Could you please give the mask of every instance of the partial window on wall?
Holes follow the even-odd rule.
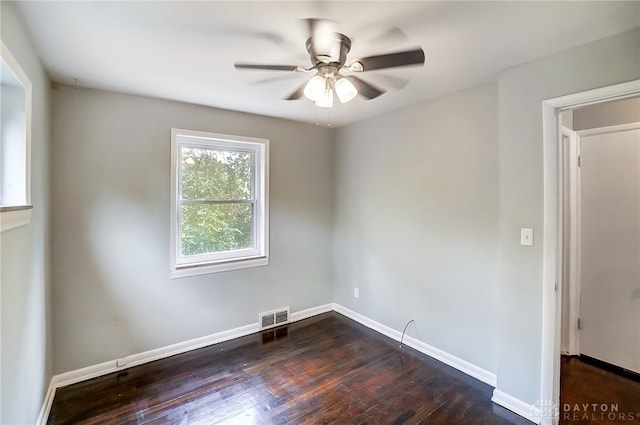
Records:
[[[1,42],[0,59],[0,209],[0,231],[12,229],[29,223],[31,216],[30,175],[31,82],[5,45]]]
[[[269,222],[268,177],[269,140],[176,129],[172,129],[171,258],[172,277],[179,277],[266,265],[268,261]]]

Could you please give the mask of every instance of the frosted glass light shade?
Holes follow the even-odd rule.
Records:
[[[335,90],[338,97],[341,103],[346,103],[350,101],[356,97],[358,93],[356,88],[349,79],[345,78],[339,78],[335,83]]]
[[[331,108],[333,105],[333,90],[329,87],[330,88],[325,89],[323,94],[316,100],[316,105],[319,107],[327,108]]]
[[[312,77],[305,86],[304,94],[309,100],[316,101],[321,97],[322,97],[326,89],[326,82],[324,78],[318,75]]]

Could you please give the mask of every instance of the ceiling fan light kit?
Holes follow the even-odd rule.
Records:
[[[316,106],[324,108],[329,108],[333,107],[333,92],[331,88],[327,88],[320,97],[316,100],[315,101]]]
[[[358,95],[358,91],[351,81],[347,77],[343,77],[336,80],[334,85],[335,91],[341,103],[346,103],[354,99]]]
[[[316,101],[324,92],[326,88],[326,83],[325,79],[318,75],[316,75],[309,80],[305,86],[304,90],[304,94],[309,100]]]
[[[318,74],[310,79],[306,84],[303,92],[306,98],[315,102],[316,106],[328,108],[333,107],[334,90],[336,95],[341,103],[346,103],[352,100],[357,96],[358,92],[356,88],[348,78],[329,74],[322,75]]]
[[[310,56],[312,66],[308,68],[294,65],[268,65],[235,63],[236,69],[253,69],[279,71],[310,72],[316,71],[315,75],[285,99],[290,100],[296,100],[303,96],[312,101],[319,107],[326,108],[334,107],[334,93],[342,104],[352,101],[358,94],[370,101],[386,92],[353,75],[341,75],[342,71],[349,73],[358,73],[375,70],[412,65],[423,65],[425,60],[424,51],[420,48],[404,51],[361,58],[346,66],[347,56],[351,48],[351,39],[343,34],[326,30],[330,21],[318,19],[307,19],[310,36],[306,42],[306,49]]]

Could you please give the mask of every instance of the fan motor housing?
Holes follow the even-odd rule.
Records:
[[[312,36],[306,42],[306,48],[310,55],[313,65],[336,63],[340,66],[344,65],[351,46],[351,41],[349,37],[339,33],[334,33],[330,45],[329,52],[318,51],[314,45]],[[336,52],[333,48],[339,46],[339,50]],[[334,53],[338,53],[338,58],[334,57]]]

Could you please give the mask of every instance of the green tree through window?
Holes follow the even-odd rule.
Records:
[[[181,252],[185,256],[250,248],[253,241],[253,230],[254,198],[252,193],[253,183],[251,168],[254,158],[253,153],[182,147],[181,152],[182,197],[181,214]]]
[[[268,174],[269,140],[188,130],[172,129],[171,150],[172,165],[171,178],[171,272],[173,277],[179,277],[266,265],[269,261],[269,223]]]

